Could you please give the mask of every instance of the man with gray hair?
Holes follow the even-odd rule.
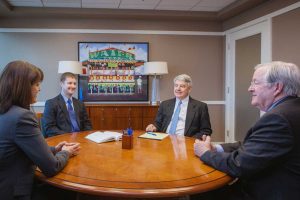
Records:
[[[195,100],[189,96],[192,86],[192,82],[191,77],[185,74],[181,74],[174,78],[174,92],[175,98],[170,99],[162,102],[159,108],[154,124],[151,124],[146,127],[146,131],[152,131],[165,132],[171,134],[183,135],[191,137],[195,137],[200,138],[204,135],[209,135],[212,133],[209,115],[207,106],[205,103]]]
[[[196,140],[194,146],[195,154],[205,163],[218,170],[225,172],[231,176],[239,179],[235,184],[226,190],[226,198],[231,199],[240,199],[287,200],[300,199],[300,125],[299,121],[300,117],[300,99],[298,96],[300,89],[300,70],[295,64],[276,61],[256,66],[251,83],[248,90],[252,95],[251,104],[262,111],[266,112],[249,130],[243,142],[230,143],[219,145],[212,145],[209,136],[204,136],[202,141]],[[224,197],[224,193],[220,194]]]

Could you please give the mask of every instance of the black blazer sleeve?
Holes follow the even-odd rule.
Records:
[[[174,98],[175,99],[171,99],[164,101],[160,104],[158,112],[156,116],[154,124],[159,132],[166,132],[169,124],[171,120],[173,113],[173,112],[175,105],[176,99]]]
[[[231,152],[237,149],[241,146],[241,142],[235,142],[233,143],[229,143],[221,144],[221,145],[225,152]]]
[[[66,117],[65,115],[59,107],[58,102],[53,99],[46,101],[43,115],[42,120],[42,128],[43,132],[46,137],[52,136],[65,133],[65,132],[69,132],[71,131],[71,127],[70,126],[66,121]],[[57,121],[57,117],[59,116],[62,115],[61,120],[60,118],[58,123]],[[60,123],[61,125],[61,126],[59,125]]]
[[[294,137],[292,132],[286,119],[279,115],[275,114],[266,114],[250,129],[242,145],[238,148],[230,153],[226,152],[223,153],[208,151],[201,156],[201,160],[205,163],[234,177],[250,177],[256,173],[264,170],[271,166],[275,166],[281,162],[283,162],[282,157],[292,150],[294,142]],[[237,144],[233,144],[237,146],[229,148],[230,145],[224,147],[228,150],[232,150],[238,146]]]
[[[164,128],[166,129],[164,124],[166,124],[166,120],[167,114],[165,110],[165,105],[163,104],[165,104],[163,101],[162,103],[159,107],[158,112],[155,119],[155,123],[154,124],[157,129],[157,131],[161,132],[165,132]]]
[[[37,165],[46,176],[53,176],[56,174],[66,165],[69,158],[69,153],[66,151],[57,152],[55,156],[45,141],[40,131],[37,120],[32,112],[28,111],[21,116],[17,124],[15,134],[15,142],[18,146],[27,156],[35,165]]]

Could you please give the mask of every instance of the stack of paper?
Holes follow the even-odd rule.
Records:
[[[107,142],[112,141],[117,141],[121,139],[122,138],[122,134],[117,132],[112,132],[108,131],[102,132],[98,131],[93,133],[92,133],[86,136],[85,138],[86,138],[94,142],[99,143]]]

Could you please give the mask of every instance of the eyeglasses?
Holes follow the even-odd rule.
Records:
[[[264,81],[260,81],[262,82],[256,80],[252,80],[250,83],[250,87],[255,87],[263,84],[267,84],[269,82]]]

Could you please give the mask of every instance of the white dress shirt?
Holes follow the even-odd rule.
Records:
[[[61,91],[61,94],[65,102],[67,110],[68,110],[68,97],[66,97]],[[74,105],[73,104],[72,97],[70,98],[72,107],[73,111],[74,109]]]
[[[177,125],[175,134],[176,133],[178,135],[184,135],[185,128],[185,124],[187,112],[188,104],[189,100],[189,96],[188,96],[182,100],[181,109],[179,115],[179,119]],[[175,111],[177,108],[178,104],[180,100],[176,98],[175,106],[174,108],[172,117],[173,118]],[[172,119],[169,124],[166,132],[168,133],[171,125]]]

